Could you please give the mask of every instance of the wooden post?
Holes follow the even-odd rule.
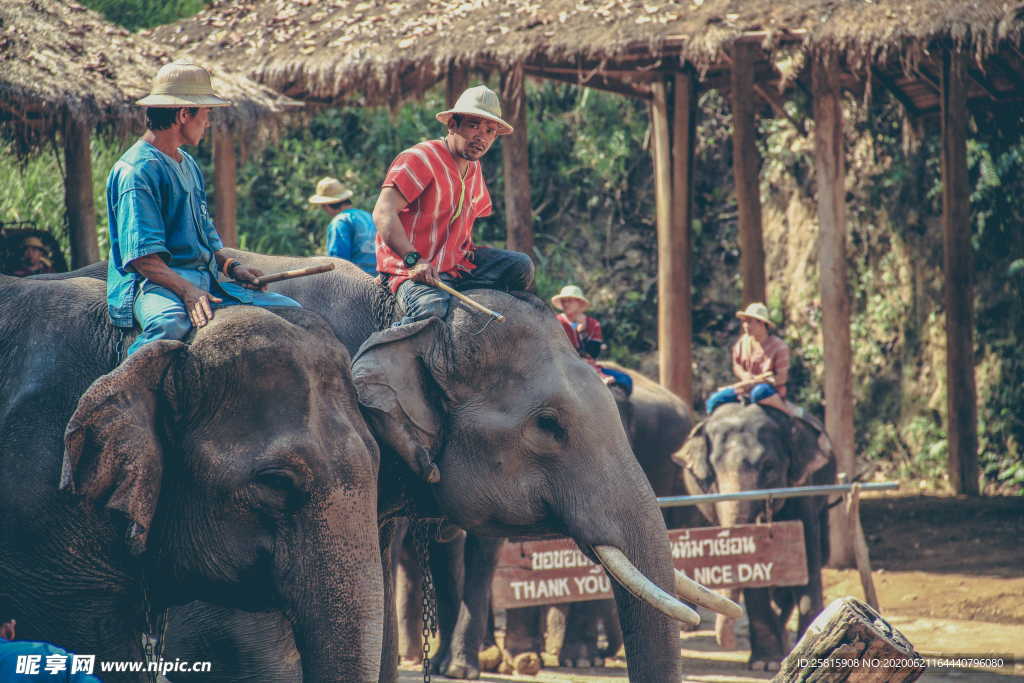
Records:
[[[847,288],[845,200],[845,168],[838,70],[834,60],[813,63],[812,90],[815,125],[815,158],[820,229],[819,253],[826,416],[825,425],[835,450],[838,471],[852,481],[854,476],[854,442],[851,339],[850,334],[850,300]],[[830,512],[831,566],[852,567],[853,559],[851,538],[845,533],[848,526],[844,510],[837,506]]]
[[[672,191],[673,187],[668,94],[668,86],[666,80],[655,80],[651,85],[653,95],[651,105],[652,127],[652,151],[653,155],[656,210],[656,223],[658,247],[658,336],[659,382],[670,389],[678,359],[676,355],[677,343],[681,335],[678,318],[676,314],[679,294],[676,279],[679,275],[678,253],[678,241],[674,242]],[[686,396],[687,402],[693,398]]]
[[[692,406],[693,394],[692,379],[691,240],[693,166],[694,161],[693,144],[695,130],[696,110],[695,78],[690,72],[675,74],[673,91],[672,124],[670,134],[672,149],[672,194],[671,226],[663,244],[659,233],[658,283],[659,289],[659,321],[665,320],[664,326],[659,322],[659,350],[664,349],[665,359],[661,364],[660,383]],[[662,326],[666,332],[662,341]]]
[[[223,244],[227,247],[238,247],[237,205],[236,158],[233,134],[226,128],[219,128],[214,131],[214,177],[215,223]]]
[[[525,83],[522,63],[501,74],[501,101],[504,118],[514,129],[513,133],[501,137],[506,217],[507,248],[532,255],[534,246],[533,221],[530,192],[525,89]]]
[[[91,155],[91,126],[86,122],[78,120],[69,114],[65,118],[64,133],[65,181],[65,204],[71,256],[71,268],[76,269],[100,260],[96,227],[96,213],[93,197]]]
[[[463,91],[467,89],[469,74],[467,68],[456,66],[453,63],[449,68],[446,80],[446,102],[449,107],[453,106]]]
[[[759,161],[755,140],[756,136],[754,78],[754,56],[758,46],[748,43],[733,43],[733,65],[731,71],[731,92],[733,115],[733,168],[739,218],[743,304],[766,300],[765,259],[762,230],[761,206],[759,192]]]
[[[851,596],[835,600],[815,619],[783,662],[773,683],[792,683],[808,681],[884,681],[888,683],[904,683],[916,680],[926,671],[926,660],[914,650],[912,644],[874,609]]]
[[[947,430],[950,481],[956,493],[979,496],[977,451],[976,392],[973,352],[973,278],[969,191],[966,155],[966,141],[968,117],[966,102],[967,88],[964,57],[958,53],[946,51],[943,56],[942,95],[941,109],[944,261],[944,300],[946,312],[946,356]]]
[[[869,551],[860,520],[860,483],[854,483],[850,492],[846,499],[846,511],[849,524],[848,533],[852,540],[855,559],[865,596],[865,601],[876,611],[880,609],[877,593],[873,581]]]

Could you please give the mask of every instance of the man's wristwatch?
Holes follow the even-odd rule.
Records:
[[[411,251],[404,256],[403,260],[406,267],[411,269],[413,267],[420,261],[421,256],[419,252],[415,251]]]

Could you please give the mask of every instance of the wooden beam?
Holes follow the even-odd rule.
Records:
[[[759,160],[755,142],[756,132],[753,92],[754,57],[758,49],[756,45],[748,43],[734,44],[733,55],[734,62],[731,79],[731,96],[733,112],[733,168],[736,190],[739,219],[743,305],[756,301],[766,301],[765,256],[763,241],[761,207],[759,192]]]
[[[449,107],[453,106],[460,95],[468,88],[469,72],[467,68],[450,64],[446,79],[446,102]]]
[[[970,79],[984,91],[988,97],[994,101],[998,101],[1001,99],[1000,94],[992,83],[989,78],[985,76],[982,72],[974,68],[968,68],[967,73]]]
[[[812,63],[812,88],[815,125],[815,158],[820,235],[818,255],[821,298],[824,366],[825,425],[833,444],[839,474],[852,482],[855,471],[852,371],[852,353],[850,329],[851,304],[847,285],[844,139],[838,67],[831,57],[825,61]],[[846,533],[848,522],[841,505],[830,511],[831,566],[844,568],[853,566],[854,557],[851,539]]]
[[[754,90],[773,110],[778,117],[787,119],[802,136],[806,136],[807,132],[802,122],[797,120],[786,111],[782,98],[777,94],[755,81],[753,86]],[[731,66],[735,64],[733,60],[728,54],[723,53],[723,58],[725,62]]]
[[[944,252],[944,298],[946,313],[946,352],[947,434],[949,450],[949,475],[955,493],[979,496],[977,449],[977,413],[973,345],[973,273],[966,140],[968,127],[966,69],[964,57],[954,52],[945,51],[943,56],[941,125],[942,139],[943,226]]]
[[[672,149],[671,170],[672,178],[671,221],[668,234],[664,235],[659,231],[658,285],[659,351],[660,383],[678,396],[692,408],[693,394],[693,379],[692,366],[691,237],[694,154],[697,104],[696,78],[691,72],[676,74],[673,78],[673,100],[670,137]]]
[[[91,155],[91,126],[86,122],[67,115],[65,119],[63,135],[65,163],[65,206],[69,236],[72,269],[76,269],[100,260],[96,227],[96,213],[93,197]]]
[[[583,83],[577,75],[544,72],[536,70],[526,65],[524,69],[525,74],[534,77],[547,79],[600,90],[651,101],[652,95],[650,88],[638,84],[634,85],[625,81],[617,81],[596,76]]]
[[[524,71],[521,64],[501,73],[501,98],[504,117],[514,129],[512,133],[501,137],[501,142],[506,216],[507,248],[532,255],[534,246],[533,221],[529,175],[529,162]]]
[[[1015,92],[1024,92],[1024,79],[1019,72],[1012,68],[1007,61],[997,54],[993,54],[988,59],[989,63],[993,66],[1008,80],[1013,84]]]
[[[914,68],[917,75],[937,93],[941,94],[942,90],[941,84],[938,78],[931,73],[923,64],[919,64]]]
[[[873,79],[879,83],[895,97],[902,105],[911,119],[916,119],[921,116],[921,112],[914,103],[912,99],[900,88],[886,74],[876,67],[872,67],[872,73]]]
[[[653,156],[658,250],[658,332],[659,382],[670,389],[676,361],[675,349],[679,333],[677,317],[678,292],[673,289],[673,279],[680,273],[671,271],[678,263],[678,243],[674,244],[672,191],[673,187],[668,83],[664,79],[652,83],[651,117],[652,121],[652,152]]]
[[[227,128],[219,128],[214,131],[213,139],[214,145],[214,183],[215,221],[218,232],[224,245],[233,248],[238,246],[237,208],[237,169],[236,154],[233,135]]]

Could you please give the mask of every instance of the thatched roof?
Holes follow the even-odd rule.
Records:
[[[3,0],[0,4],[0,123],[13,137],[22,151],[47,138],[68,116],[113,128],[117,132],[141,132],[143,125],[142,109],[133,102],[146,94],[159,67],[173,59],[171,50],[141,38],[103,19],[100,15],[70,0]],[[275,131],[281,113],[298,104],[245,77],[213,65],[214,89],[235,103],[213,119],[247,134],[261,134]]]
[[[153,30],[151,35],[170,46],[231,63],[262,82],[294,97],[329,102],[358,91],[372,101],[393,101],[399,96],[414,95],[447,73],[448,65],[507,65],[522,61],[538,70],[548,66],[606,70],[641,68],[660,69],[671,59],[676,69],[683,59],[705,72],[721,63],[725,52],[737,38],[756,39],[768,52],[795,43],[807,50],[842,52],[849,64],[887,63],[912,43],[923,47],[943,40],[985,57],[1005,41],[1020,41],[1022,3],[1002,0],[636,0],[272,0],[219,0],[195,17]]]

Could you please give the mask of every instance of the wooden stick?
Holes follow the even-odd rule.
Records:
[[[858,483],[854,483],[846,502],[847,519],[856,563],[865,595],[866,602],[875,610],[879,610],[879,604],[876,590],[873,581],[868,549],[859,517],[859,503],[860,487]]]
[[[435,284],[441,290],[446,292],[455,297],[470,307],[478,311],[487,314],[502,323],[505,319],[503,315],[492,310],[447,285],[438,279]]]
[[[334,264],[323,264],[315,266],[280,272],[272,274],[260,276],[257,280],[257,284],[262,285],[285,280],[317,274],[330,271],[334,269]]]

